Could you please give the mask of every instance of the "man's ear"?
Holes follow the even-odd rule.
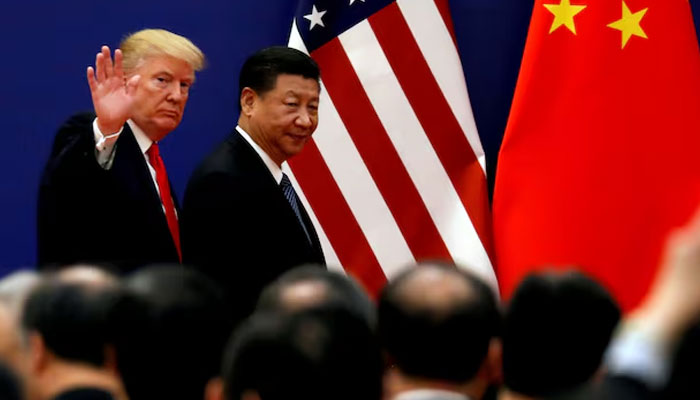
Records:
[[[255,104],[258,99],[258,95],[254,90],[249,87],[246,87],[241,90],[240,102],[242,113],[248,117],[252,114]]]
[[[104,368],[114,375],[119,375],[116,351],[113,345],[106,345],[104,351]]]
[[[486,360],[488,366],[489,378],[489,382],[496,384],[501,384],[503,381],[502,353],[502,342],[500,338],[494,336],[490,342]]]
[[[207,382],[205,389],[205,393],[204,400],[224,400],[223,385],[223,381],[221,377],[214,377]]]
[[[36,332],[31,332],[29,337],[30,367],[32,372],[39,372],[45,369],[51,356],[46,346],[42,336]]]

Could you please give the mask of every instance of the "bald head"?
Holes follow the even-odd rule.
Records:
[[[370,326],[374,327],[376,323],[376,315],[375,306],[361,287],[350,277],[312,265],[308,265],[293,269],[282,275],[274,282],[262,291],[255,311],[268,311],[286,313],[292,313],[307,309],[330,304],[336,304],[354,313],[366,321]]]
[[[280,295],[282,304],[285,304],[288,310],[293,312],[313,307],[321,303],[329,297],[329,288],[322,283],[317,281],[303,281],[286,287],[281,290]]]
[[[95,287],[116,286],[119,282],[119,278],[115,275],[102,268],[96,266],[84,264],[78,264],[65,268],[64,268],[57,272],[55,276],[58,281],[69,284],[77,284],[90,287]]]
[[[384,348],[401,372],[412,377],[461,384],[468,382],[474,377],[486,357],[491,339],[498,332],[499,316],[494,294],[485,283],[471,274],[454,266],[430,264],[422,264],[399,275],[384,288],[379,301],[379,335]]]
[[[428,312],[436,318],[443,318],[453,310],[476,300],[478,295],[474,286],[461,272],[456,269],[433,264],[425,264],[407,274],[402,281],[396,284],[395,295],[397,299],[406,310],[411,310],[415,312]]]

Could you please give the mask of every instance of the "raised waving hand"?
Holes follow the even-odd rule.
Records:
[[[105,135],[117,132],[130,117],[136,90],[140,76],[136,74],[126,81],[122,64],[122,53],[118,48],[114,53],[114,63],[112,60],[109,47],[103,46],[100,53],[96,54],[95,69],[91,66],[87,68],[87,78],[97,119],[99,129]]]

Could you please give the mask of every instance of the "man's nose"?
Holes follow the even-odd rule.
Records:
[[[179,82],[173,82],[173,83],[169,89],[168,95],[168,99],[174,102],[178,102],[182,100],[183,96],[183,93],[181,88]]]
[[[304,109],[301,109],[301,110],[298,117],[297,117],[296,121],[299,126],[306,127],[311,127],[313,124],[313,118],[309,111]]]

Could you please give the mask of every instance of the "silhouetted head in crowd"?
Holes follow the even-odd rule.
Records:
[[[424,264],[407,270],[399,275],[386,286],[380,297],[378,309],[378,328],[381,344],[395,368],[387,370],[387,389],[390,396],[404,391],[434,387],[446,388],[466,394],[475,399],[481,398],[488,385],[499,376],[497,361],[498,353],[495,338],[499,332],[500,317],[494,293],[485,283],[467,271],[448,265]]]
[[[604,353],[620,317],[619,307],[609,293],[598,283],[580,273],[571,271],[560,273],[551,272],[531,275],[525,278],[513,294],[505,315],[503,339],[503,369],[505,385],[510,391],[532,397],[544,397],[569,390],[590,380],[598,370]]]
[[[294,399],[317,400],[379,400],[382,395],[382,368],[380,350],[372,333],[364,320],[345,308],[334,305],[324,305],[286,315],[275,313],[256,313],[237,330],[226,352],[223,368],[224,396],[225,400],[280,400]]]
[[[125,372],[124,380],[132,400],[159,398],[203,399],[206,382],[218,374],[223,350],[230,332],[230,328],[224,304],[224,298],[218,286],[205,276],[192,269],[176,265],[160,265],[142,269],[129,276],[126,281],[127,288],[142,301],[147,312],[148,321],[139,331],[138,344],[127,349],[129,370]]]
[[[30,356],[20,328],[24,304],[27,297],[37,285],[41,283],[42,278],[39,273],[29,270],[18,270],[0,279],[0,358],[16,375],[21,385],[25,398],[29,400],[37,399],[36,389],[28,376],[30,369]]]
[[[353,279],[339,273],[315,266],[304,266],[288,271],[264,289],[259,299],[256,311],[261,312],[273,311],[292,312],[324,304],[336,304],[343,307],[361,317],[373,328],[376,323],[376,313],[375,306],[364,290]]]
[[[66,390],[79,386],[99,388],[112,393],[116,396],[123,396],[123,388],[116,367],[116,359],[114,346],[116,331],[111,318],[115,306],[119,301],[121,292],[117,286],[87,286],[79,284],[48,280],[37,287],[31,292],[25,303],[21,324],[30,357],[28,379],[32,381],[32,386],[38,389],[37,396],[41,399],[49,399]]]

